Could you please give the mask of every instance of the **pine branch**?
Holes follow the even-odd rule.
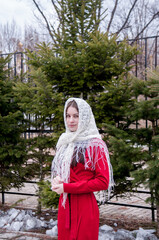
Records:
[[[98,15],[98,22],[100,19],[101,15],[101,11],[102,5],[100,0],[99,2]]]

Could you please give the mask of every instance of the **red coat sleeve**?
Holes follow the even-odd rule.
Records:
[[[71,183],[63,183],[64,191],[64,192],[73,194],[77,194],[88,193],[107,189],[109,184],[109,171],[106,157],[104,153],[100,151],[99,150],[98,156],[98,160],[95,167],[94,177],[92,179],[88,180],[83,180]]]

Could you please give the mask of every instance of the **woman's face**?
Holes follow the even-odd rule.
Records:
[[[71,106],[69,107],[68,108],[66,114],[66,120],[67,126],[71,132],[75,132],[77,130],[78,126],[79,118],[79,114],[76,108],[75,108]]]

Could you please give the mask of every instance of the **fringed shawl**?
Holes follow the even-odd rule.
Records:
[[[97,163],[98,159],[97,149],[100,148],[100,151],[104,152],[105,156],[106,156],[107,162],[109,169],[109,186],[107,192],[108,199],[110,197],[110,193],[114,183],[113,180],[113,173],[108,151],[106,144],[101,140],[101,137],[96,126],[95,120],[91,108],[88,103],[84,100],[79,98],[70,98],[65,102],[64,115],[64,120],[65,124],[66,132],[61,135],[57,143],[56,149],[57,148],[55,156],[52,163],[52,178],[58,175],[65,183],[69,183],[70,177],[70,170],[72,159],[76,159],[77,163],[80,161],[79,154],[84,160],[84,165],[86,169],[91,167],[93,172]],[[76,132],[71,132],[68,128],[66,122],[66,112],[67,104],[72,100],[76,101],[78,107],[79,113],[79,117],[78,128]],[[67,193],[63,193],[63,206],[65,206],[65,202],[67,197]],[[85,152],[87,148],[88,158],[86,162],[85,158]]]

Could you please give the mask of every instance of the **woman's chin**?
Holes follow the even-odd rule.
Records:
[[[75,128],[69,128],[70,132],[74,132],[78,129]]]

